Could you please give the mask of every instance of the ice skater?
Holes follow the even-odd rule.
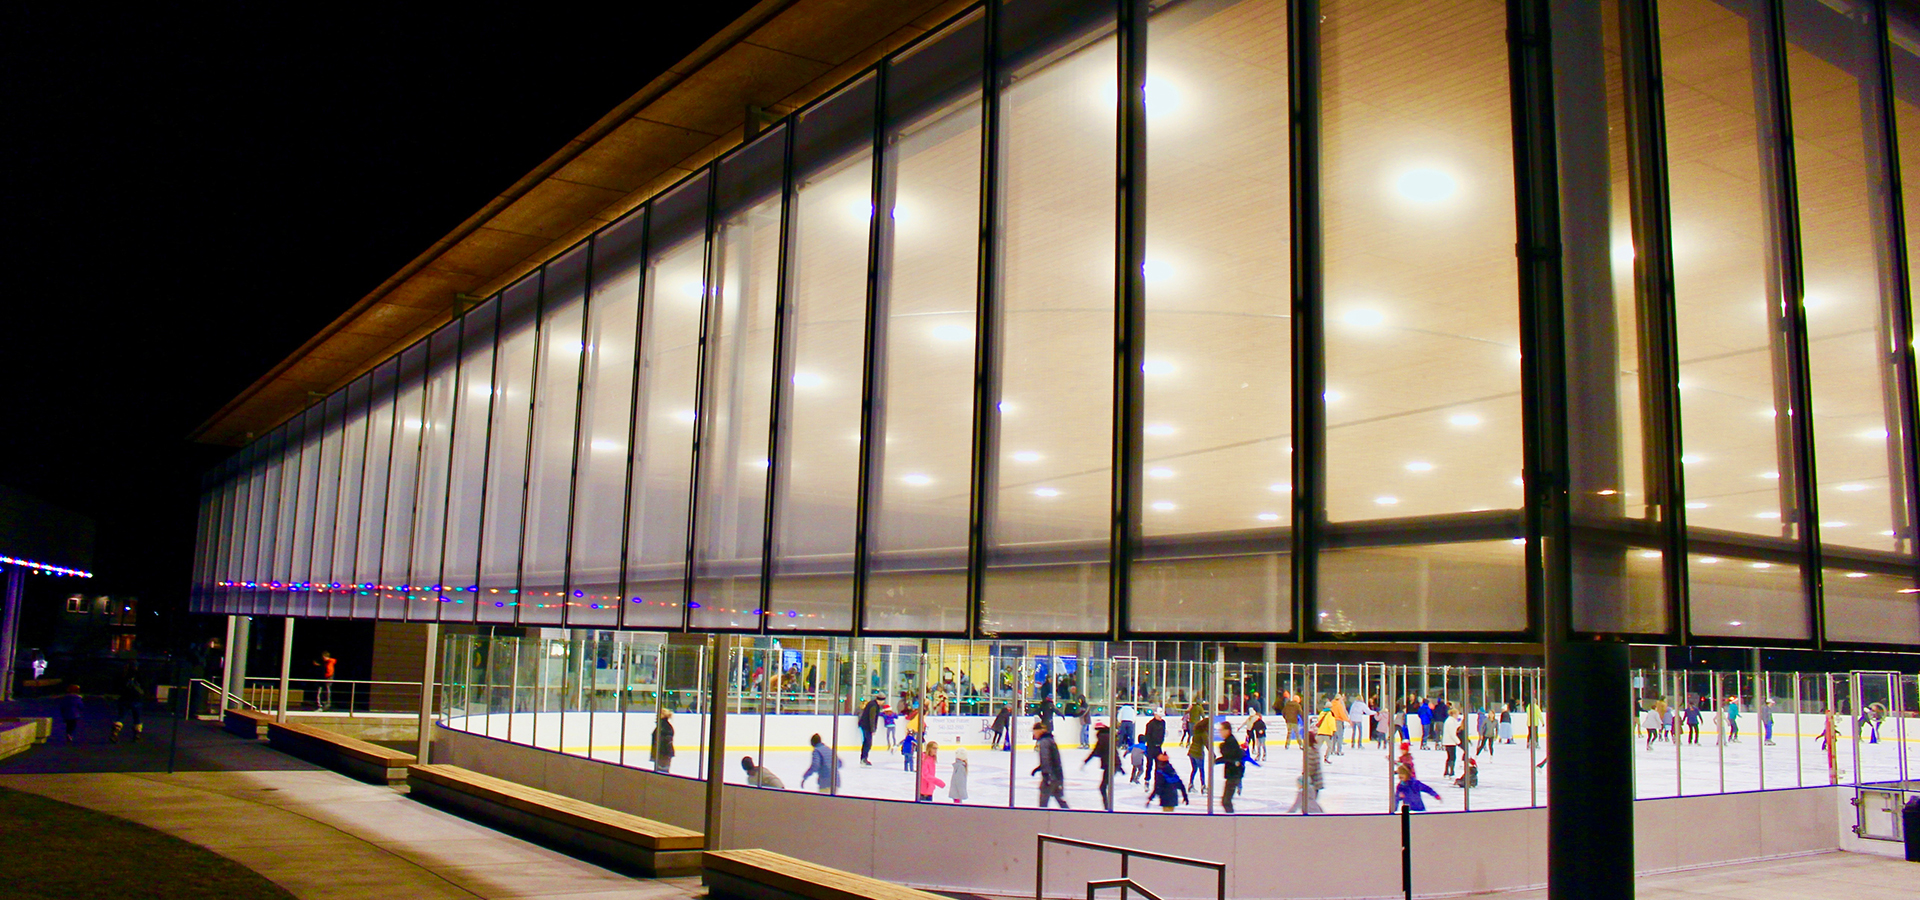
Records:
[[[1414,777],[1413,770],[1405,764],[1400,764],[1394,769],[1399,780],[1396,789],[1396,797],[1400,806],[1410,809],[1415,812],[1425,812],[1426,808],[1422,795],[1432,796],[1437,803],[1442,799],[1435,789]]]

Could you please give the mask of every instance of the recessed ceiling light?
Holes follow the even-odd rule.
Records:
[[[1754,514],[1754,518],[1765,519],[1777,519],[1781,518],[1781,513],[1774,511],[1765,511]]]
[[[1645,550],[1646,551],[1641,551],[1639,555],[1643,558],[1652,559],[1660,558],[1662,555],[1659,551]]]
[[[1830,521],[1820,523],[1822,528],[1842,528],[1849,527],[1849,523],[1842,521]]]
[[[1018,411],[1017,405],[1009,401],[1003,400],[996,404],[996,408],[999,413],[1003,415],[1011,414]]]
[[[1150,477],[1157,478],[1172,478],[1175,474],[1173,469],[1162,467],[1158,467],[1147,470],[1146,474]]]
[[[1291,484],[1283,482],[1271,484],[1268,489],[1273,492],[1278,493],[1285,493],[1291,491]]]
[[[1721,561],[1718,557],[1701,557],[1697,560],[1704,564],[1716,564]]]
[[[1149,282],[1158,282],[1165,281],[1174,274],[1173,269],[1164,259],[1149,258],[1142,261],[1142,277]]]
[[[613,452],[622,449],[622,443],[610,440],[595,440],[590,442],[590,449],[597,452]]]
[[[1332,404],[1340,401],[1343,396],[1340,392],[1332,390],[1323,391],[1323,399],[1325,403]]]
[[[1867,486],[1860,484],[1844,484],[1837,487],[1838,491],[1849,492],[1858,492],[1867,490]]]
[[[1404,199],[1421,204],[1436,204],[1452,198],[1459,190],[1458,181],[1450,174],[1437,168],[1424,166],[1405,170],[1397,176],[1394,183],[1396,191]]]
[[[1450,416],[1448,420],[1451,425],[1462,428],[1467,428],[1479,426],[1483,421],[1481,417],[1477,415],[1464,413]]]
[[[973,338],[973,330],[970,326],[956,323],[946,323],[933,326],[930,330],[931,336],[940,341],[955,343],[970,343]]]
[[[1145,426],[1144,430],[1147,435],[1158,436],[1169,436],[1175,433],[1176,429],[1171,424],[1152,424]]]
[[[1780,474],[1776,471],[1768,471],[1770,472],[1761,473],[1758,477],[1769,480],[1777,480],[1780,478]]]
[[[1889,432],[1885,429],[1871,429],[1859,433],[1860,438],[1868,440],[1884,440],[1888,438]]]
[[[1175,503],[1164,501],[1160,501],[1151,504],[1151,508],[1156,511],[1173,511],[1176,507]]]
[[[1059,496],[1061,492],[1055,489],[1049,488],[1038,488],[1032,492],[1035,496],[1044,497],[1055,497]]]
[[[1406,464],[1405,469],[1412,472],[1425,472],[1432,471],[1434,467],[1433,463],[1422,461],[1414,461]]]
[[[1681,462],[1688,465],[1697,464],[1706,461],[1705,457],[1692,454],[1682,455]]]
[[[1709,508],[1710,504],[1703,502],[1696,501],[1686,503],[1684,508],[1691,509],[1702,509]]]
[[[795,387],[806,388],[818,387],[823,384],[824,380],[820,375],[810,372],[795,372],[792,380]]]
[[[1847,573],[1846,577],[1851,578],[1864,578],[1869,577],[1869,573],[1857,572]]]
[[[904,475],[901,479],[903,483],[915,486],[923,486],[931,484],[933,480],[929,475],[915,473]]]
[[[1522,546],[1526,544],[1526,540],[1523,538],[1515,538],[1510,541],[1510,544],[1517,546]]]
[[[1271,522],[1280,520],[1280,516],[1275,513],[1261,513],[1256,517],[1261,521]]]
[[[1386,317],[1381,311],[1374,309],[1353,309],[1344,313],[1341,318],[1346,324],[1361,327],[1374,327],[1384,324]]]
[[[695,421],[696,417],[696,413],[692,410],[682,410],[674,413],[673,417],[677,420],[684,423],[691,423]]]
[[[1765,562],[1756,562],[1751,564],[1751,567],[1755,569],[1767,569],[1772,568],[1772,564]]]
[[[1376,504],[1383,505],[1395,505],[1400,502],[1397,497],[1389,496],[1381,496],[1375,498]]]
[[[1618,494],[1618,491],[1611,489],[1607,489],[1596,492],[1598,496],[1613,496]]]
[[[1030,463],[1039,461],[1044,458],[1040,453],[1033,451],[1018,451],[1011,454],[1011,459],[1017,462]]]
[[[1171,362],[1163,359],[1145,360],[1142,367],[1144,373],[1148,375],[1161,376],[1175,374],[1178,370],[1177,366]]]
[[[1735,626],[1739,626],[1743,625],[1743,622],[1739,620],[1731,620],[1728,625]]]

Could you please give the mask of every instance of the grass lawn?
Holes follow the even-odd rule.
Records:
[[[31,794],[0,788],[0,898],[7,900],[74,900],[97,897],[118,900],[173,900],[190,897],[216,897],[225,900],[292,900],[289,892],[239,864],[203,848],[142,825]]]

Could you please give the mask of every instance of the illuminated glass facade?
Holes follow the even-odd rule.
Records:
[[[1913,308],[1902,169],[1920,169],[1920,29],[1860,0],[1640,0],[1604,4],[1587,68],[1560,68],[1557,105],[1535,97],[1507,4],[1490,0],[1185,0],[1161,3],[1015,0],[975,8],[767,130],[245,447],[208,480],[195,591],[197,611],[587,628],[988,638],[1540,641],[1549,594],[1570,591],[1568,631],[1657,641],[1831,647],[1919,644]]]

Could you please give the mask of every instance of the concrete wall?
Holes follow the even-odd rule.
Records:
[[[1358,898],[1399,896],[1399,819],[1380,815],[1272,816],[1204,816],[1031,810],[915,803],[734,787],[727,790],[722,832],[725,848],[757,847],[923,889],[1030,895],[1035,885],[1036,834],[1043,833],[1227,862],[1229,897]],[[1642,873],[1838,849],[1851,816],[1836,818],[1852,789],[1824,787],[1639,801],[1636,805],[1637,869]],[[703,782],[637,770],[438,728],[433,759],[685,827],[703,828]],[[1422,813],[1412,818],[1416,892],[1423,895],[1470,893],[1544,885],[1546,809]],[[1082,897],[1086,880],[1119,874],[1115,857],[1057,846],[1047,850],[1047,895]],[[1134,863],[1133,875],[1168,899],[1214,897],[1212,874],[1155,863]]]

